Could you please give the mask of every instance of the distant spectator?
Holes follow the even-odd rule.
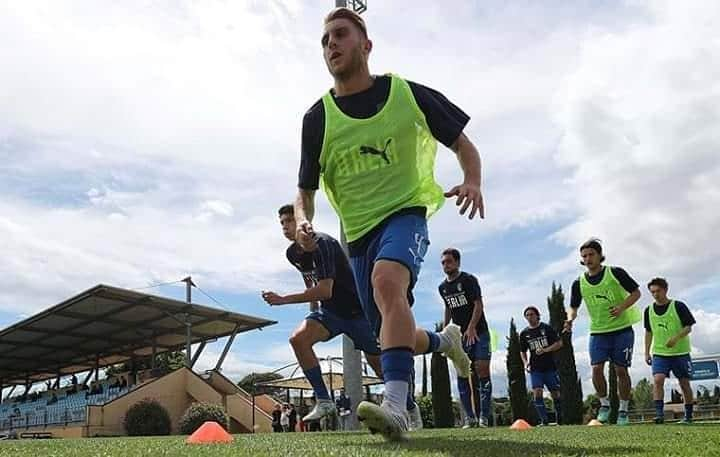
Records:
[[[77,378],[75,374],[73,374],[71,378],[71,385],[73,386],[77,386],[78,382]]]
[[[282,408],[281,416],[280,420],[283,432],[289,432],[289,405],[285,404]]]
[[[281,419],[282,413],[281,408],[279,404],[276,404],[272,413],[272,427],[274,432],[282,432]]]
[[[350,398],[345,394],[345,390],[342,388],[340,395],[336,399],[336,407],[338,415],[339,421],[340,430],[344,430],[346,429],[349,416],[351,413],[351,405]]]
[[[297,413],[299,420],[298,424],[300,432],[304,432],[308,430],[306,430],[306,425],[307,425],[303,420],[306,414],[307,415],[309,411],[307,406],[304,402],[299,405]]]
[[[46,386],[46,391],[50,391],[51,390],[52,384],[51,380],[47,380],[45,384]]]
[[[48,401],[47,404],[50,405],[54,404],[58,402],[58,399],[55,393],[53,392],[51,397]]]
[[[122,389],[126,388],[128,385],[127,379],[124,377],[122,377],[120,383],[119,387]]]
[[[291,432],[295,432],[296,430],[298,415],[294,404],[290,404],[288,413],[289,417],[289,431]]]
[[[97,382],[93,382],[91,386],[91,389],[89,393],[90,395],[94,395],[102,393],[102,386]]]

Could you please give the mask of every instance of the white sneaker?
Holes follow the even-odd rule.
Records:
[[[390,407],[389,403],[385,400],[380,407],[372,402],[362,401],[359,405],[357,410],[358,418],[369,429],[371,433],[381,433],[386,440],[391,441],[403,441],[409,426],[409,419],[406,411],[398,411]]]
[[[415,402],[415,407],[408,411],[409,421],[409,431],[414,431],[423,429],[423,423],[420,408]]]
[[[467,416],[464,419],[464,424],[461,429],[468,429],[479,426],[476,418]]]
[[[447,337],[451,343],[450,349],[443,354],[449,359],[450,359],[454,366],[458,377],[466,378],[470,377],[471,362],[463,348],[462,341],[462,335],[460,331],[460,327],[454,324],[448,324],[440,333]]]
[[[477,427],[484,428],[488,427],[488,420],[485,418],[484,417],[480,417],[477,422]]]
[[[332,400],[326,399],[322,399],[317,402],[312,411],[302,418],[304,422],[306,422],[320,419],[326,416],[328,416],[336,413],[336,409],[335,405]]]

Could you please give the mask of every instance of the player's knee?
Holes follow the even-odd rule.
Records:
[[[542,399],[543,397],[543,389],[541,388],[537,388],[539,389],[534,389],[534,398],[537,399]]]
[[[629,378],[629,372],[627,367],[624,367],[616,366],[615,370],[618,378],[622,379],[626,379]]]
[[[373,291],[377,302],[379,303],[387,301],[389,299],[395,299],[398,295],[402,294],[401,281],[389,272],[378,272],[373,274],[372,279]]]
[[[306,347],[308,344],[308,340],[304,332],[300,331],[296,331],[289,337],[289,342],[292,347],[296,349]]]
[[[490,370],[489,363],[486,362],[488,361],[476,361],[473,365],[476,375],[481,378],[485,378],[490,377]]]

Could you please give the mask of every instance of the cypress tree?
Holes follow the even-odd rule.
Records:
[[[619,407],[618,386],[617,375],[615,368],[615,364],[611,362],[609,363],[608,390],[608,394],[610,402],[610,410],[609,423],[614,424],[617,422],[618,413]]]
[[[564,294],[561,285],[557,285],[553,282],[550,296],[547,299],[550,320],[549,324],[558,334],[563,342],[563,347],[554,353],[554,357],[557,367],[560,380],[560,388],[562,403],[562,419],[564,424],[583,424],[583,398],[582,385],[578,376],[571,335],[570,333],[563,333],[563,326],[567,316],[564,304]]]
[[[422,354],[422,386],[421,391],[422,397],[423,397],[427,396],[428,392],[428,384],[427,367],[426,354]]]
[[[452,401],[450,383],[450,378],[447,360],[441,353],[434,352],[431,357],[431,375],[432,397],[432,403],[434,422],[435,428],[446,428],[454,426],[454,415],[452,407]],[[436,331],[442,330],[442,324],[441,322],[436,325]]]
[[[514,421],[520,418],[528,421],[528,393],[525,374],[525,368],[520,355],[520,341],[516,326],[513,319],[511,319],[507,350],[507,361],[506,361],[509,385],[508,386],[512,415],[512,420]]]

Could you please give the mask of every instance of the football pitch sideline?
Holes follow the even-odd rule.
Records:
[[[182,436],[160,437],[71,439],[8,441],[0,442],[0,457],[55,457],[76,456],[80,457],[175,456],[291,456],[299,457],[318,456],[363,457],[386,456],[498,456],[516,457],[543,456],[654,456],[720,456],[720,424],[696,424],[689,426],[669,424],[660,426],[651,425],[592,427],[575,426],[538,428],[519,432],[503,428],[462,430],[458,429],[424,430],[410,434],[410,440],[401,444],[385,443],[380,436],[372,436],[365,432],[341,433],[287,433],[252,435],[235,435],[235,442],[229,445],[186,445]]]

